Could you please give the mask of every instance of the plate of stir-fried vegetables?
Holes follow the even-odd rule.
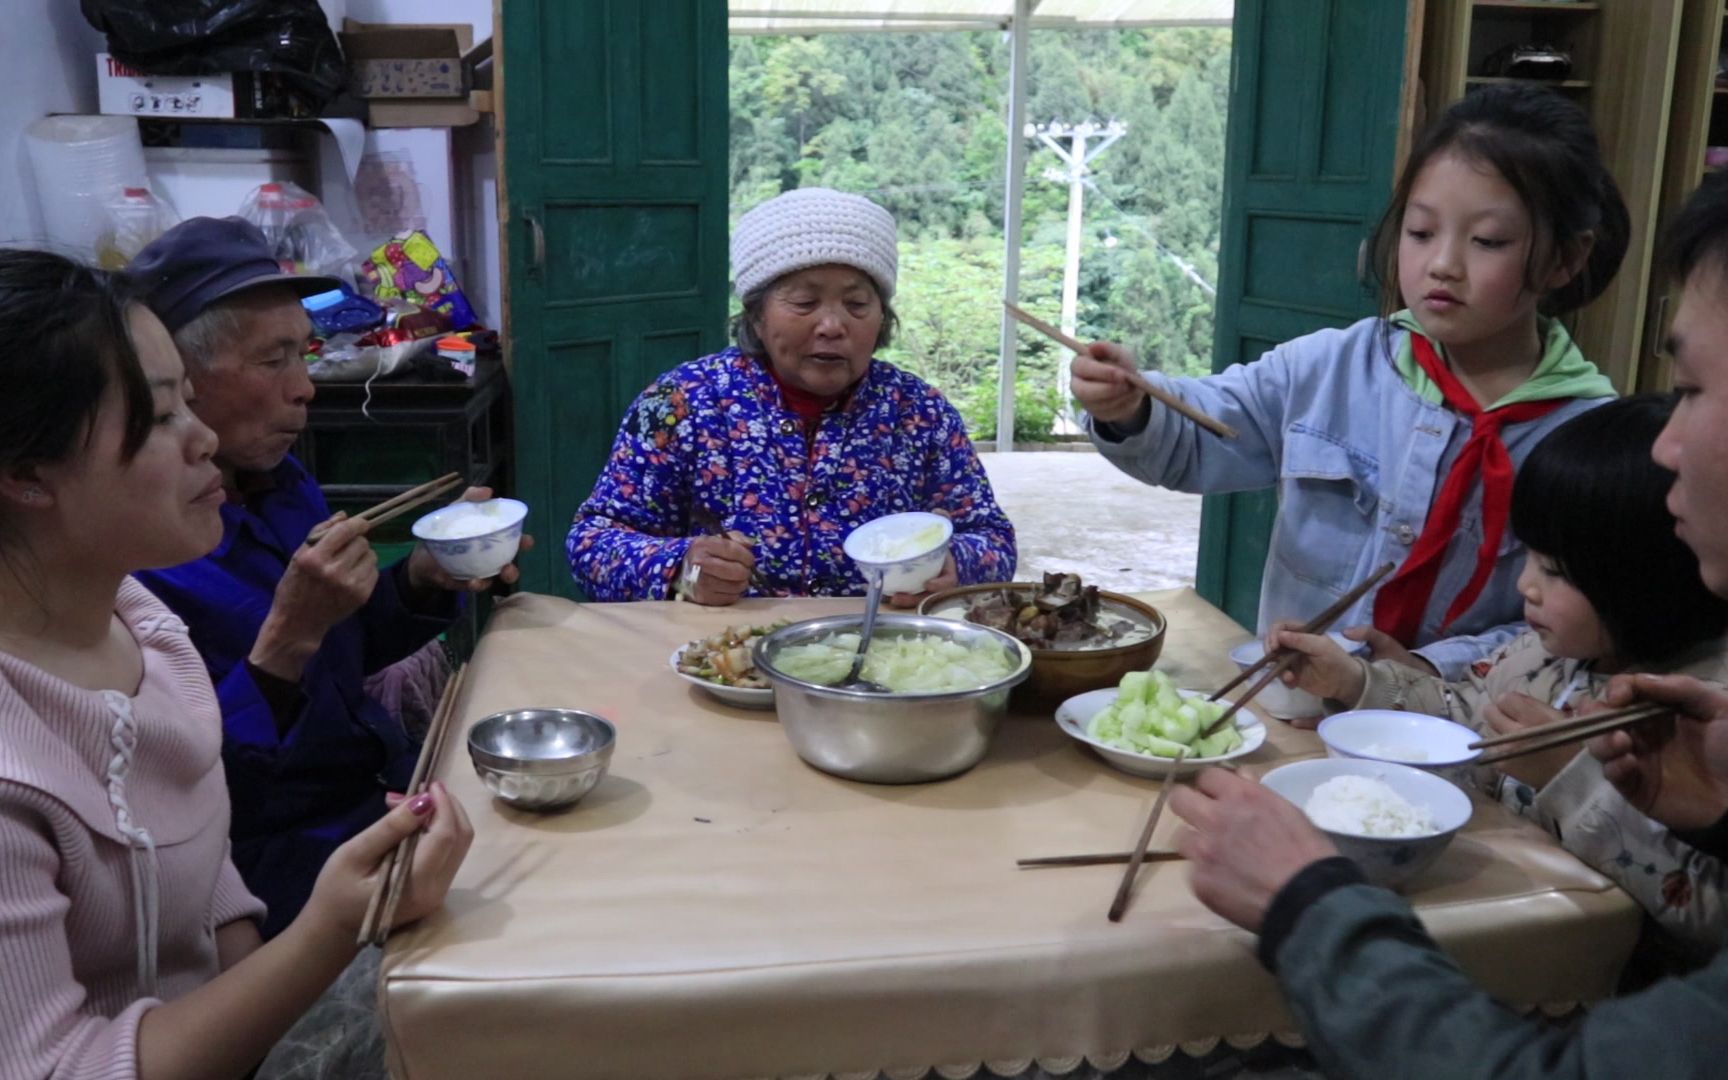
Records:
[[[727,703],[752,708],[770,708],[773,704],[773,691],[768,681],[753,665],[753,649],[755,642],[786,623],[779,622],[761,626],[730,626],[715,634],[682,646],[671,655],[670,664],[675,673]]]

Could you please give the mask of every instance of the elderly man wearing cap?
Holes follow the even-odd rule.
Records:
[[[316,482],[288,452],[304,426],[314,389],[302,357],[312,329],[299,299],[337,286],[335,279],[283,273],[261,231],[240,218],[195,218],[176,226],[142,251],[127,270],[173,337],[194,387],[194,411],[219,437],[215,458],[226,488],[222,540],[211,554],[195,562],[138,576],[186,622],[216,688],[224,721],[224,762],[232,804],[232,856],[246,883],[268,906],[266,937],[285,926],[300,911],[329,852],[384,814],[386,790],[403,790],[411,775],[418,748],[400,723],[362,689],[365,676],[415,652],[445,629],[461,608],[452,590],[484,588],[487,582],[458,583],[442,573],[423,548],[380,573],[362,521],[333,517]],[[315,546],[304,543],[313,527],[331,519],[337,523]],[[464,498],[490,498],[488,490],[474,487]]]
[[[958,412],[932,386],[872,355],[891,339],[897,264],[896,229],[892,215],[866,198],[816,187],[787,192],[747,212],[738,223],[730,249],[742,312],[732,323],[736,347],[686,363],[661,376],[630,407],[592,493],[577,513],[565,544],[574,579],[596,600],[684,598],[721,606],[747,595],[859,595],[866,589],[862,576],[842,552],[842,540],[861,523],[898,511],[933,511],[950,517],[954,527],[949,561],[925,589],[1012,579],[1016,557],[1013,527],[999,508]],[[891,597],[901,607],[917,602],[916,593]]]

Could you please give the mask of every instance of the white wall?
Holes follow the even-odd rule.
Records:
[[[35,185],[23,143],[23,132],[32,122],[51,112],[87,113],[96,111],[95,54],[103,49],[103,38],[82,19],[78,4],[64,0],[7,0],[6,27],[0,34],[0,68],[5,80],[0,96],[0,245],[39,242],[44,238],[44,226],[35,205]]]
[[[52,112],[89,113],[96,111],[95,54],[105,49],[104,37],[85,22],[73,0],[6,0],[6,27],[0,34],[0,69],[6,80],[0,95],[0,244],[41,243],[44,226],[35,205],[34,181],[23,145],[23,132],[35,119]],[[446,250],[478,315],[489,325],[497,326],[502,318],[497,214],[497,170],[491,122],[485,117],[478,126],[450,131],[452,154],[449,170],[421,166],[429,217],[449,221],[449,236],[434,237]],[[345,16],[368,22],[470,23],[477,41],[491,36],[492,0],[319,0],[334,29]],[[425,132],[370,135],[368,144],[426,143]]]
[[[457,237],[454,242],[463,255],[455,268],[464,290],[479,317],[489,326],[498,327],[502,318],[500,249],[497,222],[497,163],[494,148],[494,128],[485,116],[477,126],[453,130],[453,179]],[[323,0],[328,13],[332,5],[341,5],[348,17],[364,22],[401,23],[467,23],[473,27],[476,43],[492,36],[493,0]]]

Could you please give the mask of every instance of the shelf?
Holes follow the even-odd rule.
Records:
[[[1479,9],[1495,9],[1534,13],[1556,13],[1593,12],[1599,10],[1601,5],[1596,2],[1585,2],[1571,3],[1548,0],[1474,0],[1474,6]]]
[[[1557,89],[1587,89],[1592,85],[1590,81],[1574,79],[1558,80],[1494,76],[1467,76],[1464,81],[1468,85],[1510,84],[1527,84],[1551,87]]]

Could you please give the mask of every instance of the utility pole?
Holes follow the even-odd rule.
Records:
[[[1077,302],[1084,187],[1090,172],[1089,163],[1127,132],[1127,126],[1115,119],[1101,125],[1089,120],[1073,125],[1057,122],[1026,126],[1024,133],[1028,138],[1037,137],[1056,154],[1066,167],[1046,170],[1043,175],[1046,180],[1069,184],[1069,198],[1066,249],[1061,311],[1061,329],[1070,336],[1074,335],[1077,324]],[[1077,431],[1068,397],[1068,372],[1072,354],[1058,360],[1056,377],[1058,398],[1061,404],[1057,421],[1059,427]],[[1098,140],[1095,146],[1087,147],[1092,140]],[[1062,139],[1070,140],[1063,146]]]

